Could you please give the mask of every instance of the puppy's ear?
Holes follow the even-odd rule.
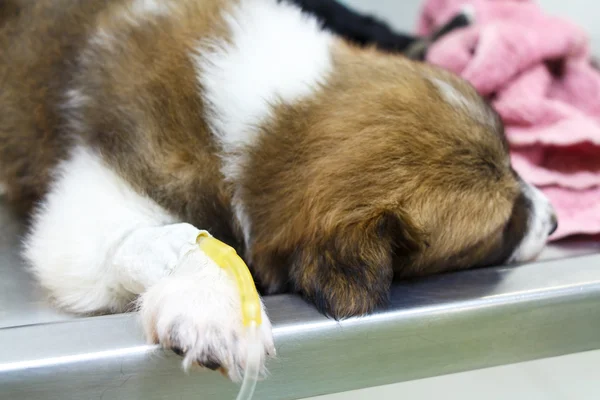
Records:
[[[292,260],[291,279],[295,289],[315,304],[320,311],[336,319],[340,319],[369,313],[379,306],[387,303],[393,275],[392,267],[394,254],[408,257],[412,254],[421,250],[424,245],[423,236],[404,212],[385,210],[355,211],[349,220],[344,221],[323,234],[312,243],[308,243],[298,248]]]

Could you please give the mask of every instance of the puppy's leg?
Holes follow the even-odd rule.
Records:
[[[137,193],[128,183],[116,174],[92,151],[80,147],[74,151],[71,158],[58,168],[56,181],[36,215],[25,245],[25,256],[39,280],[60,306],[74,312],[87,313],[106,311],[116,312],[125,310],[139,294],[142,322],[148,339],[185,355],[186,366],[195,362],[210,368],[224,367],[234,381],[239,379],[243,371],[246,352],[246,343],[242,324],[239,294],[232,279],[199,250],[195,242],[200,231],[189,224],[181,223],[150,199]],[[270,322],[265,313],[260,338],[266,355],[274,353]]]

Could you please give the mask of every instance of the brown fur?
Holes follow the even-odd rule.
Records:
[[[130,183],[166,208],[174,211],[188,222],[209,230],[226,241],[235,243],[228,194],[223,185],[215,145],[205,123],[194,68],[189,56],[199,38],[218,33],[219,14],[225,2],[217,0],[198,2],[180,1],[180,18],[153,20],[136,30],[125,19],[113,17],[122,13],[127,0],[109,2],[98,0],[87,1],[60,0],[63,4],[41,2],[30,8],[25,8],[16,22],[13,35],[1,35],[6,38],[0,63],[0,75],[6,76],[0,112],[0,143],[1,181],[7,182],[9,200],[21,210],[29,211],[35,201],[44,195],[50,181],[49,173],[58,160],[65,157],[69,142],[76,136],[82,136],[102,153],[107,159]],[[66,100],[65,93],[69,87],[82,87],[91,101],[74,116],[60,109]],[[118,36],[115,49],[86,45],[89,36],[99,28]],[[76,128],[73,121],[86,121]],[[47,36],[39,35],[39,31],[49,32]],[[28,67],[16,68],[22,63]]]
[[[508,161],[508,152],[500,121],[467,84],[439,70],[373,51],[364,52],[341,45],[336,60],[336,75],[316,97],[299,105],[280,107],[277,120],[265,128],[263,139],[256,148],[245,180],[245,201],[254,222],[252,259],[259,276],[275,291],[287,280],[333,315],[344,316],[368,312],[387,295],[392,275],[406,277],[503,261],[501,251],[506,244],[503,233],[519,191],[518,183]],[[441,99],[439,92],[427,78],[438,77],[452,82],[488,115],[491,125],[479,123]],[[291,264],[290,275],[281,266]],[[515,230],[507,236],[521,238]]]
[[[10,202],[26,212],[46,193],[52,168],[65,156],[72,140],[83,140],[98,150],[112,167],[137,189],[180,217],[244,251],[258,282],[270,293],[292,288],[314,301],[321,310],[337,318],[368,312],[385,302],[393,276],[407,277],[504,261],[526,230],[527,205],[520,200],[518,179],[511,168],[500,121],[468,84],[443,71],[373,50],[359,50],[339,41],[334,56],[334,75],[316,94],[303,102],[276,106],[275,118],[263,125],[259,144],[251,150],[242,183],[242,198],[253,224],[250,247],[243,250],[241,234],[230,207],[231,191],[220,172],[219,150],[209,130],[193,64],[189,56],[200,37],[227,37],[218,13],[230,3],[216,0],[180,1],[177,15],[154,18],[136,27],[117,17],[127,0],[60,0],[30,4],[17,12],[0,9],[4,24],[0,29],[0,181],[7,182]],[[430,78],[448,81],[482,112],[479,119],[445,101]],[[68,88],[79,87],[88,101],[73,114],[61,108]],[[103,29],[117,37],[111,48],[87,43],[93,29]]]
[[[93,17],[102,1],[74,2],[62,0],[53,1],[54,7],[47,7],[48,3],[20,0],[13,0],[0,3],[0,85],[0,139],[1,180],[6,183],[8,200],[20,211],[29,211],[34,201],[43,195],[50,180],[49,172],[58,159],[63,157],[67,148],[67,139],[57,131],[62,122],[57,109],[62,102],[63,90],[68,81],[69,67],[87,32],[85,21]]]

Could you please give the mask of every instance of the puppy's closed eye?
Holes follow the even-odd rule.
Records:
[[[368,313],[387,302],[393,275],[393,255],[398,254],[407,256],[418,251],[425,245],[421,234],[408,217],[401,212],[386,210],[370,210],[356,212],[353,220],[346,221],[323,233],[323,237],[312,243],[300,246],[294,254],[290,278],[296,290],[315,303],[320,311],[336,319],[344,318]]]

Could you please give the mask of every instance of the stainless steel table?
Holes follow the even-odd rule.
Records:
[[[539,262],[523,266],[490,268],[443,275],[422,280],[396,284],[393,289],[391,308],[367,317],[338,322],[325,318],[298,297],[288,295],[266,298],[266,304],[273,321],[278,358],[270,364],[271,377],[257,387],[256,399],[294,399],[566,354],[600,348],[600,242],[572,241],[549,247]],[[24,269],[18,256],[19,238],[22,232],[20,225],[0,204],[0,399],[56,400],[79,399],[234,399],[237,387],[215,373],[183,373],[177,356],[145,344],[135,314],[82,318],[74,318],[51,309]]]

